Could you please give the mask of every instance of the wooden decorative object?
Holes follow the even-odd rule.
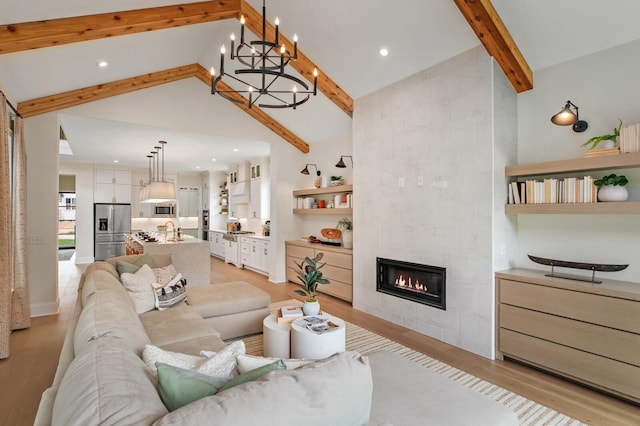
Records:
[[[595,279],[595,271],[608,272],[617,272],[625,269],[630,265],[616,264],[599,264],[576,262],[544,258],[528,255],[529,258],[534,262],[544,265],[551,266],[551,272],[545,276],[552,277],[563,278],[600,284],[603,281]],[[563,267],[577,269],[588,270],[592,271],[591,279],[583,278],[585,277],[554,273],[554,267]]]

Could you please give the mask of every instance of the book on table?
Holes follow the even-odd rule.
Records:
[[[290,322],[297,318],[299,318],[303,316],[302,308],[298,307],[288,306],[290,307],[282,307],[278,312],[278,323],[286,322]]]

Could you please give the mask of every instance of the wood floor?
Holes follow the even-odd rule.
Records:
[[[439,360],[580,420],[587,424],[608,426],[619,425],[640,425],[640,407],[521,365],[507,361],[491,361],[375,317],[353,309],[350,304],[323,294],[321,301],[324,310]],[[34,318],[30,329],[13,332],[11,339],[11,357],[0,361],[0,426],[32,425],[34,420],[41,394],[52,382],[58,357],[74,302],[79,277],[84,267],[69,262],[59,262],[61,313],[55,316]],[[273,301],[286,300],[299,297],[292,292],[297,286],[291,283],[283,284],[270,283],[264,276],[226,264],[219,259],[211,258],[212,284],[235,280],[244,280],[270,293]]]

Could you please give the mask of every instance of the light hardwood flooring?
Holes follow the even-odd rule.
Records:
[[[370,315],[353,309],[350,304],[323,294],[321,300],[323,309],[339,317],[491,382],[580,420],[587,424],[608,426],[619,425],[640,425],[640,407],[513,362],[505,361],[491,361]],[[0,425],[32,425],[41,394],[52,382],[64,336],[75,299],[79,277],[85,267],[69,262],[60,262],[59,272],[61,311],[59,315],[32,319],[32,328],[13,332],[11,339],[11,357],[0,361]],[[292,292],[297,286],[291,283],[274,284],[269,282],[264,276],[226,264],[219,259],[211,258],[211,275],[213,284],[227,281],[244,280],[270,293],[273,301],[301,298]]]

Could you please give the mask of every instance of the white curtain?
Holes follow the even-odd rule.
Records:
[[[27,283],[26,224],[26,158],[21,117],[15,117],[13,128],[13,142],[9,136],[11,119],[9,115],[5,96],[0,92],[0,359],[10,357],[10,334],[13,329],[30,327],[29,295]]]

